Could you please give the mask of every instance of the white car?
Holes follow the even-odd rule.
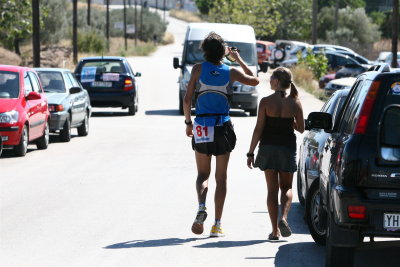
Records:
[[[309,43],[295,41],[283,40],[276,40],[275,44],[275,48],[272,51],[271,55],[268,60],[269,65],[272,67],[283,66],[282,64],[285,60],[287,62],[288,60],[295,59],[297,60],[297,53],[302,53],[304,57],[305,56],[308,48],[312,48],[312,45],[308,44]]]
[[[379,55],[376,61],[376,62],[380,63],[384,63],[391,64],[392,58],[392,52],[388,51],[381,51]],[[399,53],[398,51],[397,56],[398,67],[400,67],[400,51]]]
[[[347,77],[345,78],[335,79],[328,82],[324,89],[324,93],[327,97],[328,96],[332,95],[335,91],[345,89],[350,89],[353,85],[355,83],[356,79],[355,77]]]

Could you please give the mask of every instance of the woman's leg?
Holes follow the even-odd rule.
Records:
[[[205,205],[208,189],[208,180],[210,175],[211,167],[211,155],[208,155],[200,153],[196,151],[195,153],[197,168],[198,173],[196,181],[196,189],[199,203],[204,203]]]
[[[267,184],[268,193],[267,198],[267,205],[270,218],[272,226],[272,235],[274,236],[278,236],[279,231],[278,230],[278,197],[279,189],[278,176],[278,172],[274,170],[266,170],[264,171],[265,175]]]
[[[215,218],[216,220],[220,220],[222,216],[223,208],[225,200],[227,189],[227,169],[229,161],[230,153],[228,152],[225,154],[216,156],[216,170],[215,174],[216,182],[216,188],[214,200],[215,202]]]
[[[281,196],[280,198],[281,204],[282,217],[286,222],[291,205],[292,201],[292,189],[293,173],[279,171],[279,184],[281,191]]]

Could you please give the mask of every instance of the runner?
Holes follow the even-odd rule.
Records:
[[[275,93],[267,97],[265,97],[260,101],[258,119],[253,134],[247,158],[247,164],[249,168],[258,167],[264,171],[268,188],[267,205],[272,227],[272,232],[267,239],[274,240],[279,240],[279,236],[287,237],[291,235],[291,230],[287,221],[288,214],[292,201],[292,187],[293,173],[297,170],[296,161],[296,137],[294,131],[304,132],[304,123],[302,107],[298,97],[298,92],[292,80],[292,75],[289,69],[280,67],[275,70],[271,76],[270,81],[271,88]],[[278,200],[279,188],[281,191],[281,219],[278,224]],[[257,157],[254,163],[254,151],[259,141],[260,143]],[[290,87],[290,94],[285,93]]]
[[[216,157],[216,169],[215,176],[216,182],[215,199],[215,221],[209,236],[216,237],[225,236],[221,227],[221,220],[226,193],[227,171],[230,153],[234,149],[236,142],[236,137],[229,114],[230,107],[229,102],[232,95],[231,83],[236,81],[249,85],[255,86],[260,82],[239,55],[239,51],[225,46],[224,40],[216,32],[212,32],[202,41],[201,48],[204,53],[205,62],[194,65],[183,104],[187,136],[192,138],[192,147],[195,152],[198,175],[197,173],[196,187],[199,206],[195,221],[192,226],[192,232],[196,234],[202,234],[204,229],[203,224],[207,216],[206,207],[206,197],[208,189],[208,180],[210,175],[212,154]],[[236,61],[241,67],[244,73],[240,70],[223,64],[222,60],[227,51],[230,59]],[[196,90],[196,117],[192,123],[191,116],[191,102]]]

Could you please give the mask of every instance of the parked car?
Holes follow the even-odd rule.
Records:
[[[319,204],[320,228],[326,230],[326,266],[353,266],[354,250],[363,243],[364,237],[387,237],[400,238],[400,97],[400,70],[379,65],[359,76],[344,103],[342,109],[334,119],[329,112],[318,112],[310,113],[307,119],[307,126],[312,129],[321,129],[328,135],[325,140],[319,144],[322,148],[319,165]]]
[[[139,90],[139,86],[136,78],[141,76],[141,72],[134,72],[126,59],[122,57],[87,57],[80,60],[74,72],[76,78],[88,92],[90,97],[91,106],[96,107],[121,107],[124,109],[128,108],[128,115],[134,115],[138,111],[139,99],[138,94]]]
[[[36,70],[42,83],[48,102],[50,114],[50,118],[49,122],[50,132],[58,132],[60,136],[60,140],[64,142],[69,142],[71,138],[71,128],[77,128],[78,136],[87,136],[89,132],[89,119],[91,115],[91,108],[89,96],[87,92],[74,77],[70,71],[66,69],[48,68],[37,68]]]
[[[356,79],[355,77],[347,77],[345,78],[335,79],[328,82],[324,89],[324,93],[326,96],[330,96],[331,95],[335,92],[339,90],[348,89],[350,89],[353,85],[355,83]]]
[[[376,61],[378,62],[376,63],[386,63],[390,65],[392,60],[392,52],[386,51],[382,51],[384,52],[380,52],[380,53]],[[396,67],[400,67],[400,52],[398,52],[397,55],[398,66]]]
[[[269,65],[274,68],[278,66],[283,66],[282,62],[289,60],[296,59],[297,61],[297,53],[301,53],[305,56],[308,48],[313,48],[310,44],[302,42],[285,40],[276,40],[275,44],[275,48],[272,51],[271,55],[268,60]]]
[[[338,79],[348,77],[355,77],[364,72],[368,69],[364,66],[357,63],[350,63],[352,64],[347,64],[339,69],[337,72],[327,74],[321,77],[319,81],[319,86],[321,89],[325,88],[326,84],[332,80],[334,79]]]
[[[327,133],[323,130],[314,128],[309,128],[306,124],[306,130],[310,130],[304,137],[300,145],[297,178],[297,191],[299,200],[301,204],[306,206],[305,217],[313,239],[319,244],[325,244],[326,236],[326,229],[325,225],[322,225],[322,220],[319,190],[319,180],[320,160],[326,139],[329,137],[329,133]],[[329,113],[334,121],[339,113],[340,113],[346,98],[350,90],[346,89],[334,93],[321,109],[321,112]]]
[[[16,66],[0,65],[0,135],[2,138],[4,149],[13,149],[16,156],[26,156],[29,141],[30,142],[35,142],[38,149],[47,149],[49,142],[49,113],[47,99],[40,83],[36,71],[30,68]]]
[[[356,53],[351,49],[343,46],[327,44],[317,44],[312,46],[312,51],[315,53],[327,51],[334,51],[339,52],[344,51],[352,53]]]
[[[272,51],[275,47],[275,43],[273,42],[266,41],[260,40],[256,40],[257,54],[258,60],[258,64],[262,64],[263,62],[267,62],[269,57],[271,56]]]

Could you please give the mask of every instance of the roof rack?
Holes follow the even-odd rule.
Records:
[[[374,71],[382,73],[383,72],[390,72],[390,68],[389,64],[385,63],[380,63],[382,64],[377,64],[372,66],[367,70],[370,71]]]

